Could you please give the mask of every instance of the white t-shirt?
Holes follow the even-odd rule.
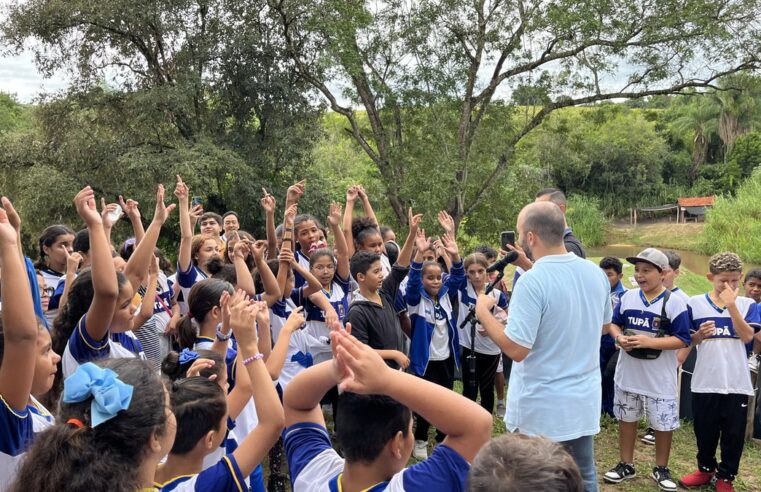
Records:
[[[714,321],[716,326],[714,334],[706,338],[697,347],[697,356],[691,383],[692,392],[699,393],[736,394],[753,395],[754,392],[747,363],[746,348],[735,331],[729,312],[713,303],[708,294],[691,297],[688,303],[692,330],[697,331],[703,322]],[[748,323],[756,324],[760,322],[758,308],[753,300],[746,297],[737,297],[736,304],[738,309]]]
[[[677,395],[677,369],[676,350],[663,350],[658,358],[650,360],[634,358],[626,350],[620,350],[614,381],[617,386],[626,391],[655,398],[675,399]],[[631,289],[622,294],[620,303],[615,307],[612,322],[621,328],[625,334],[655,336],[660,327],[660,318],[665,291],[649,302],[640,289]],[[666,305],[666,314],[671,322],[670,334],[665,332],[664,336],[675,336],[684,342],[686,347],[691,341],[689,330],[689,316],[684,301],[677,295],[671,295]]]
[[[436,322],[431,337],[429,348],[429,361],[439,361],[446,360],[450,354],[448,330],[449,326],[446,317],[439,316],[440,310],[436,310]]]
[[[470,307],[475,305],[476,300],[478,296],[474,290],[469,280],[466,289],[459,292],[460,306],[459,305],[457,325],[459,332],[459,338],[460,346],[469,349],[471,348],[471,327],[469,322],[464,328],[459,328],[462,323],[468,315]],[[501,350],[491,338],[483,330],[480,323],[477,323],[474,347],[477,353],[489,355],[496,355],[501,354]],[[497,305],[494,310],[507,310],[507,299],[504,293],[495,289],[488,294],[497,300]]]
[[[690,297],[682,290],[678,287],[676,287],[671,290],[672,294],[672,295],[676,295],[682,299],[685,303],[685,304],[689,301]]]
[[[313,357],[310,351],[310,338],[303,328],[292,333],[289,340],[289,344],[284,363],[279,376],[278,381],[282,389],[299,373],[307,367],[313,365]],[[277,344],[277,340],[288,317],[292,311],[296,306],[290,298],[284,300],[280,300],[274,304],[270,310],[270,319],[273,343]]]

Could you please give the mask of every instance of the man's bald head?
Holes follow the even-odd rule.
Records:
[[[538,201],[530,204],[524,207],[520,213],[518,219],[518,228],[520,236],[525,239],[527,234],[530,232],[537,236],[543,245],[549,248],[563,245],[565,229],[565,223],[564,214],[558,206],[549,201]]]

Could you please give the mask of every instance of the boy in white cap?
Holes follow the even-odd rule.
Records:
[[[614,413],[619,422],[620,462],[603,476],[605,482],[618,483],[636,476],[633,460],[638,420],[644,415],[655,432],[656,463],[651,476],[661,490],[671,492],[677,491],[676,481],[671,478],[668,465],[672,434],[679,426],[676,350],[690,345],[690,322],[685,302],[663,287],[664,270],[669,269],[669,261],[665,254],[655,248],[647,248],[635,257],[626,258],[635,268],[635,279],[639,287],[625,292],[615,308],[609,331],[621,350],[616,369],[615,380]]]

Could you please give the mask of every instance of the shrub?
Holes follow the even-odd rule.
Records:
[[[608,220],[601,211],[598,198],[593,198],[582,195],[571,195],[568,200],[566,215],[569,226],[573,229],[574,234],[581,242],[584,246],[589,247],[602,246],[605,242],[605,231],[608,224]]]

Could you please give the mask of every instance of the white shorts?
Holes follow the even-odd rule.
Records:
[[[636,422],[645,415],[649,427],[657,431],[667,432],[679,429],[679,408],[677,399],[655,398],[626,391],[616,385],[615,390],[613,410],[614,416],[619,420],[625,422]]]

